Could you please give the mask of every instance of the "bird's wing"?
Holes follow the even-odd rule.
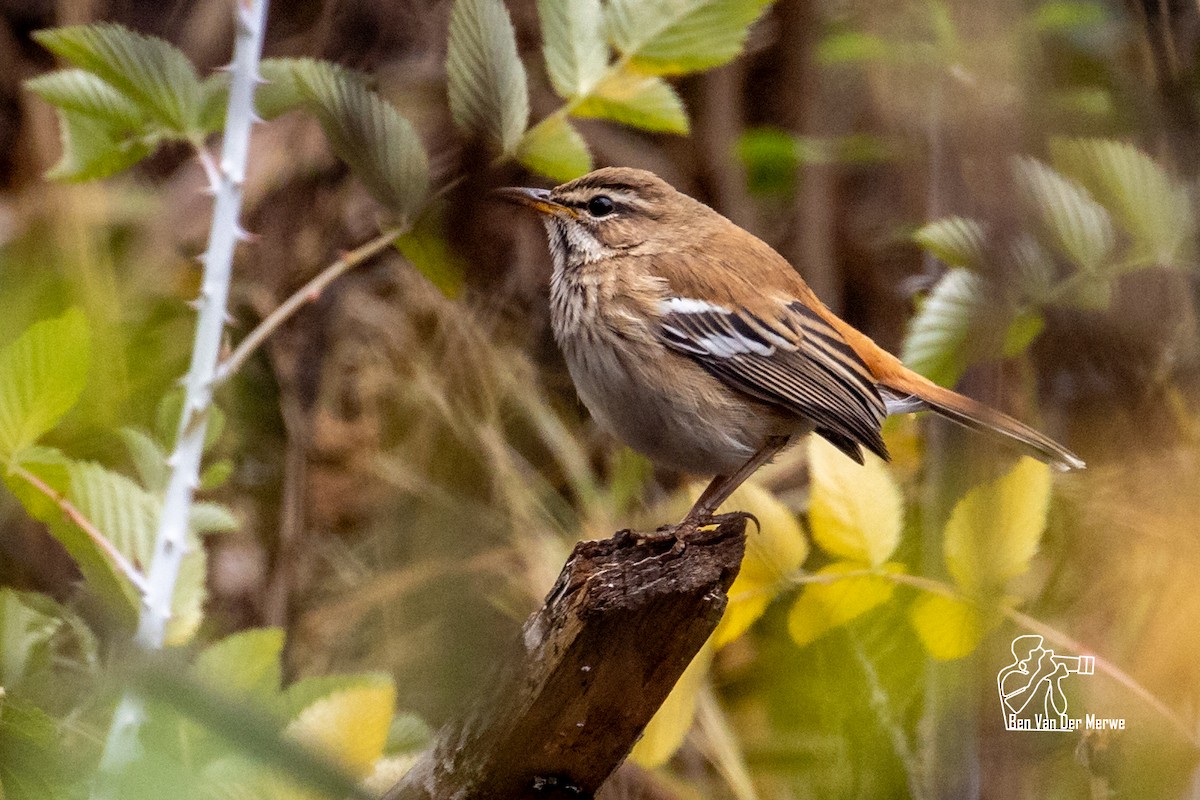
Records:
[[[731,387],[813,421],[816,432],[861,463],[860,444],[886,460],[887,451],[879,431],[887,411],[870,370],[840,334],[819,315],[799,301],[773,304],[775,313],[767,315],[694,298],[670,296],[660,301],[659,337],[667,347],[694,360],[708,372]]]

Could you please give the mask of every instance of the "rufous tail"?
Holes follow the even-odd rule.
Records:
[[[918,410],[921,405],[946,418],[973,430],[999,437],[1017,445],[1019,449],[1061,470],[1084,469],[1086,463],[1072,452],[1049,437],[1010,416],[963,395],[940,386],[911,371],[889,374],[879,385],[897,396],[887,404],[897,406],[897,410]]]

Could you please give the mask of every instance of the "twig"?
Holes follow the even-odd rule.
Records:
[[[119,570],[134,586],[143,597],[147,590],[146,578],[108,539],[83,513],[60,493],[29,471],[18,465],[9,466],[11,472],[24,480],[58,506],[62,512],[86,534],[99,549],[103,551]]]
[[[239,369],[245,362],[265,341],[274,332],[303,306],[316,300],[328,285],[342,275],[385,249],[406,232],[405,228],[395,227],[388,229],[366,243],[344,254],[325,268],[289,297],[254,328],[238,345],[231,354],[218,365],[213,378],[214,385],[220,385]]]

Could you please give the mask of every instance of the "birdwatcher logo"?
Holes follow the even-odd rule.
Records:
[[[1094,675],[1095,659],[1091,656],[1065,656],[1045,647],[1043,637],[1035,634],[1016,636],[1011,645],[1013,662],[999,670],[997,684],[1003,712],[1005,729],[1011,731],[1036,731],[1069,732],[1082,729],[1097,730],[1125,730],[1125,719],[1102,718],[1089,713],[1080,718],[1069,715],[1064,683],[1073,677]]]

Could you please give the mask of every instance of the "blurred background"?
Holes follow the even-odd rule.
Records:
[[[540,225],[487,198],[493,186],[552,184],[514,165],[489,166],[489,154],[456,135],[447,110],[444,63],[450,2],[297,0],[272,6],[265,54],[327,58],[376,76],[378,90],[413,122],[430,153],[436,183],[465,176],[410,236],[404,253],[388,252],[341,278],[283,328],[218,397],[228,421],[216,451],[234,464],[230,480],[211,495],[235,511],[238,530],[210,538],[204,639],[255,626],[283,626],[288,677],[370,669],[394,675],[398,705],[434,729],[467,705],[499,653],[547,591],[575,540],[668,521],[690,483],[653,467],[596,429],[580,405],[548,330],[549,259]],[[1017,348],[963,355],[958,388],[1034,423],[1081,454],[1089,470],[1057,478],[1039,556],[1009,591],[1025,613],[1109,661],[1136,690],[1106,674],[1072,682],[1072,710],[1127,719],[1127,731],[1035,734],[1005,732],[993,683],[1022,627],[1003,619],[963,658],[934,659],[906,620],[908,606],[897,598],[801,647],[787,627],[798,584],[780,585],[750,631],[719,649],[704,680],[696,729],[661,758],[644,757],[656,796],[685,798],[1200,797],[1195,748],[1200,734],[1200,345],[1192,210],[1186,208],[1171,257],[1113,273],[1091,299],[1040,304],[1041,326]],[[990,252],[1009,252],[1040,224],[1023,200],[1020,156],[1048,160],[1056,137],[1103,137],[1136,146],[1191,198],[1200,166],[1200,5],[1181,1],[778,0],[752,29],[743,55],[728,65],[674,82],[692,122],[689,135],[645,133],[604,121],[579,121],[595,162],[649,168],[775,246],[834,310],[895,353],[903,351],[908,322],[948,267],[913,235],[929,222],[954,215],[977,220],[989,231]],[[29,34],[53,26],[109,20],[173,41],[206,73],[227,61],[233,34],[228,0],[3,0],[0,4],[0,343],[68,305],[82,306],[94,332],[88,391],[51,443],[122,469],[130,466],[115,429],[153,426],[159,402],[186,368],[194,317],[184,302],[194,297],[210,211],[200,167],[186,147],[167,146],[127,174],[72,186],[43,180],[61,152],[54,110],[21,86],[56,64]],[[378,234],[379,211],[306,115],[290,114],[254,130],[244,219],[255,240],[239,249],[230,332],[234,341],[340,253]],[[991,443],[925,419],[888,425],[893,477],[906,501],[898,558],[912,573],[944,580],[940,533],[956,497],[999,471]],[[73,604],[77,574],[70,558],[9,494],[0,494],[0,584]],[[536,121],[559,105],[545,74],[535,2],[510,0]],[[802,522],[808,504],[805,448],[795,448],[758,481]],[[1002,298],[1021,260],[995,256],[982,269]],[[1081,268],[1051,253],[1059,275]],[[1155,198],[1126,197],[1130,208],[1154,207]]]

